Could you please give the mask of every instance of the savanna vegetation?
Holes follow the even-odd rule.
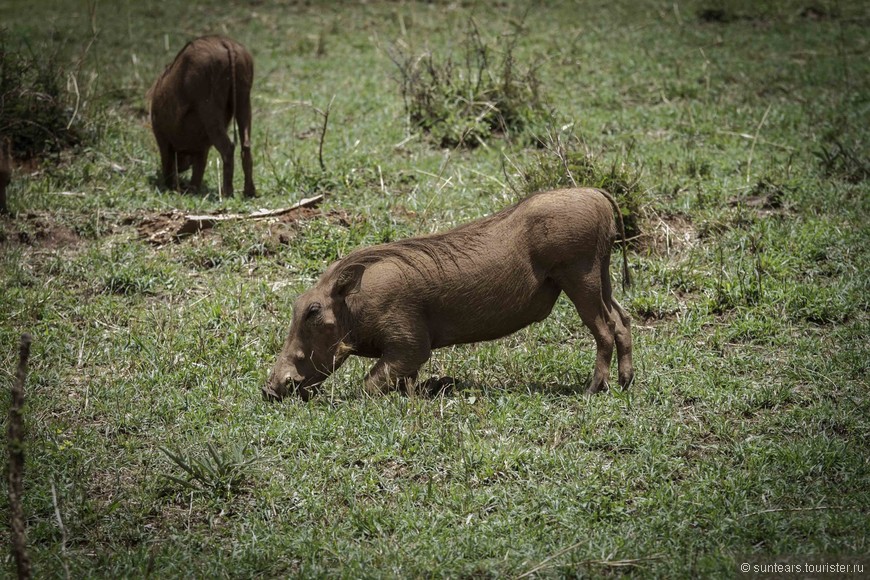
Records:
[[[29,551],[37,577],[544,576],[734,577],[743,561],[846,561],[870,554],[870,395],[868,391],[870,279],[870,6],[850,0],[747,0],[494,2],[121,1],[116,3],[6,0],[0,7],[0,127],[17,158],[7,199],[12,216],[0,218],[0,377],[4,431],[20,333],[34,335],[27,387],[24,496]],[[457,378],[458,386],[435,395],[368,397],[361,382],[370,361],[354,359],[339,370],[312,401],[263,402],[259,392],[289,324],[293,300],[331,261],[360,246],[443,230],[501,209],[535,190],[574,183],[606,187],[617,194],[627,221],[634,288],[615,294],[633,316],[637,379],[630,390],[583,395],[596,352],[590,335],[564,297],[547,320],[497,342],[437,350],[422,374]],[[171,192],[158,184],[159,156],[149,128],[145,93],[186,40],[207,33],[228,33],[255,55],[253,143],[257,199],[221,195],[218,156],[211,152],[204,192]],[[228,220],[193,235],[176,235],[185,214],[245,213],[285,207],[320,194],[321,204],[263,220]],[[6,479],[0,501],[0,545],[9,545]],[[12,558],[4,551],[2,574],[14,574]]]

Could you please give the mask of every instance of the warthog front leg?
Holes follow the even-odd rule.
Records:
[[[256,191],[253,180],[253,164],[251,150],[250,146],[242,145],[241,152],[242,164],[244,175],[244,195],[247,197],[252,197],[256,196]]]
[[[191,190],[198,191],[201,189],[207,161],[208,149],[207,150],[198,153],[190,154],[190,158],[192,167],[192,172],[190,184]]]
[[[163,186],[172,190],[178,191],[179,187],[178,178],[177,153],[169,144],[166,140],[158,139],[158,144],[161,160],[161,174]]]
[[[223,166],[222,195],[233,196],[234,153],[235,146],[227,134],[226,128],[220,124],[221,112],[211,107],[202,106],[196,109],[210,141],[221,157]]]
[[[370,370],[365,379],[365,388],[368,394],[373,395],[383,394],[396,387],[410,394],[414,394],[417,376],[419,369],[429,358],[431,351],[429,347],[421,345],[410,349],[401,349],[400,353],[385,353]]]

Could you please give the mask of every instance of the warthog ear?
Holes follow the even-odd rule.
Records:
[[[343,269],[338,276],[332,292],[333,296],[343,298],[350,294],[358,292],[360,287],[362,276],[365,270],[365,266],[361,264],[353,264]]]

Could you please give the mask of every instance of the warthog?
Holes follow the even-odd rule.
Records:
[[[561,291],[566,293],[596,340],[597,357],[588,392],[606,389],[614,343],[617,348],[619,385],[627,388],[633,380],[630,317],[613,297],[609,269],[612,244],[616,235],[613,211],[617,214],[624,243],[624,229],[618,206],[608,193],[595,189],[564,189],[538,193],[503,211],[446,232],[358,249],[329,266],[316,284],[296,299],[290,331],[262,392],[266,399],[279,399],[295,391],[305,400],[351,354],[378,359],[365,378],[366,391],[375,394],[395,385],[412,389],[418,370],[428,359],[433,348],[497,339],[548,317]],[[627,261],[623,252],[623,285],[630,284]]]
[[[233,193],[234,145],[226,132],[230,122],[235,118],[238,132],[241,137],[241,158],[245,179],[244,192],[245,196],[255,196],[255,188],[252,175],[250,93],[253,80],[253,58],[245,47],[232,39],[220,36],[208,36],[194,39],[185,46],[148,91],[152,127],[160,152],[164,185],[178,190],[178,173],[192,167],[191,187],[198,190],[202,183],[209,149],[214,146],[221,156],[223,164],[223,192],[228,195]]]
[[[9,213],[6,196],[6,190],[8,185],[11,180],[11,156],[1,138],[0,141],[0,215]]]

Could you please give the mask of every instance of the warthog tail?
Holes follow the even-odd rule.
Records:
[[[622,243],[623,271],[623,275],[622,286],[624,292],[632,285],[627,258],[627,244],[623,216],[618,204],[613,196],[608,192],[599,188],[595,189],[604,196],[612,205],[618,218],[619,230]]]
[[[230,66],[231,80],[232,120],[234,132],[234,139],[233,143],[234,147],[238,143],[239,139],[236,87],[237,83],[236,64],[236,56],[235,47],[230,43],[224,41],[224,46],[228,53]]]

